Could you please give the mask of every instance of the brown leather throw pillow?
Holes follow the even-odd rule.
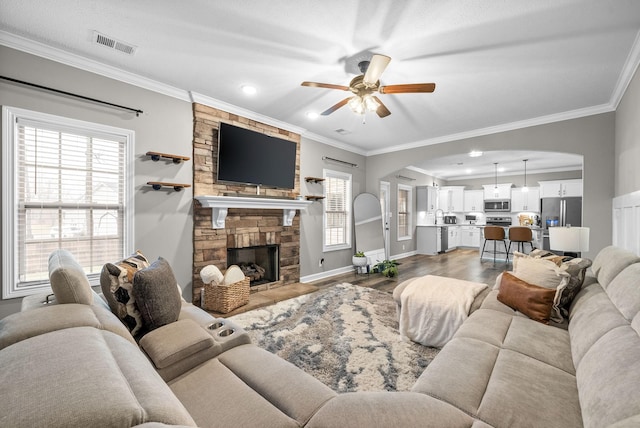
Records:
[[[505,271],[503,274],[497,299],[506,305],[522,313],[532,319],[544,323],[548,325],[552,309],[556,290],[542,287],[529,283],[518,278],[512,274]]]

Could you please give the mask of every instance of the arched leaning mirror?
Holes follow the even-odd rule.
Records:
[[[374,195],[370,193],[360,193],[354,200],[353,208],[355,237],[356,243],[355,250],[364,252],[368,259],[368,264],[374,264],[385,259],[385,246],[383,235],[383,225],[381,205],[379,199]]]

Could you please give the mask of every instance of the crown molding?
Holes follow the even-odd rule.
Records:
[[[640,33],[639,31],[627,58],[624,66],[620,74],[614,91],[610,102],[616,110],[621,101],[640,63]]]
[[[353,153],[364,156],[368,155],[366,151],[360,149],[332,139],[310,132],[306,131],[302,136],[308,139],[327,145]]]
[[[145,89],[185,101],[189,101],[189,95],[187,91],[150,79],[123,70],[112,66],[53,47],[4,31],[0,31],[0,44],[21,51],[66,65]]]
[[[365,156],[370,156],[389,153],[432,145],[499,133],[509,131],[530,127],[558,122],[615,111],[615,107],[609,103],[596,106],[574,110],[546,116],[489,127],[434,138],[378,150],[367,151]]]

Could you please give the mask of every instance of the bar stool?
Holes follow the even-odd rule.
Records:
[[[506,253],[506,260],[508,264],[508,250],[505,239],[505,232],[503,227],[497,226],[485,226],[484,231],[484,241],[481,256],[482,259],[487,241],[494,241],[494,247],[493,251],[494,255],[494,262],[495,264],[496,252],[496,241],[502,241],[504,245]]]
[[[510,242],[508,252],[510,249],[511,243],[516,242],[517,244],[517,250],[524,253],[524,244],[528,242],[531,248],[530,252],[534,249],[531,229],[529,227],[519,226],[514,226],[509,228],[508,235]]]

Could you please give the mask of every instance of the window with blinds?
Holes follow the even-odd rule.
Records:
[[[12,124],[8,142],[2,142],[12,153],[3,153],[3,157],[9,158],[7,165],[3,165],[3,178],[12,182],[10,194],[2,196],[9,199],[3,217],[3,227],[11,229],[10,252],[12,258],[3,269],[5,283],[4,298],[30,294],[48,288],[48,257],[53,250],[63,248],[71,252],[96,286],[100,271],[105,262],[120,259],[130,251],[132,207],[129,202],[130,184],[129,164],[133,133],[129,131],[21,110],[9,109],[4,115],[7,123]]]
[[[412,193],[412,187],[400,184],[398,185],[397,204],[397,234],[399,240],[406,239],[411,239],[411,213],[412,199],[411,201]]]
[[[352,177],[350,174],[327,170],[323,171],[325,191],[323,223],[324,236],[323,250],[328,251],[349,248],[351,247],[351,209],[352,199],[351,195]]]

